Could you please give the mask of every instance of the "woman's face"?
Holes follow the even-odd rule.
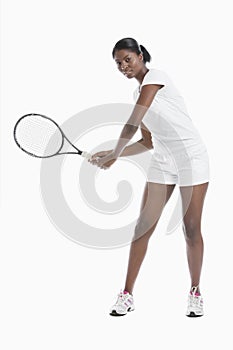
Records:
[[[142,69],[144,67],[143,56],[142,54],[137,54],[128,50],[122,49],[123,50],[118,50],[115,52],[114,59],[116,62],[118,68],[126,77],[130,79],[137,76],[138,74]]]

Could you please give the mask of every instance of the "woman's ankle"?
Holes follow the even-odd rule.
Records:
[[[201,295],[200,289],[199,285],[192,285],[190,289],[190,293],[193,294],[197,295]]]
[[[132,294],[132,289],[125,287],[123,290],[123,292],[124,294],[129,293],[131,296]]]

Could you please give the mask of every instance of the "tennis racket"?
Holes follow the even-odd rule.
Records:
[[[30,113],[23,116],[18,120],[14,128],[14,139],[17,145],[21,150],[25,152],[31,156],[39,158],[47,158],[59,155],[66,154],[77,154],[87,159],[90,159],[91,155],[89,152],[82,151],[72,144],[65,135],[63,131],[55,121],[50,118],[43,115],[34,113]],[[62,152],[62,150],[65,140],[76,150],[72,152]]]

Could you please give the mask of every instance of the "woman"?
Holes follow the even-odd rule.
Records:
[[[134,94],[136,103],[132,113],[122,130],[118,142],[113,150],[98,152],[91,157],[90,162],[103,169],[108,169],[120,157],[134,155],[154,148],[154,152],[150,163],[139,216],[135,228],[135,234],[131,244],[127,274],[124,289],[120,291],[116,302],[111,309],[110,315],[115,316],[125,315],[130,311],[134,310],[133,290],[135,281],[146,253],[149,240],[156,226],[164,208],[174,190],[175,186],[179,186],[182,201],[183,219],[183,228],[187,249],[187,256],[191,281],[191,287],[188,297],[188,305],[186,315],[190,317],[203,316],[203,301],[199,287],[203,256],[203,242],[201,230],[201,218],[204,201],[209,181],[209,168],[208,155],[205,147],[188,114],[182,97],[167,74],[160,70],[147,68],[146,63],[151,61],[151,57],[147,50],[134,39],[130,38],[124,38],[116,43],[112,54],[119,70],[129,79],[135,78],[140,84]],[[142,137],[138,142],[126,147],[127,143],[134,135],[140,126]]]

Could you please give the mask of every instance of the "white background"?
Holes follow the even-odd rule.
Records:
[[[232,131],[230,124],[232,117],[232,29],[231,2],[226,0],[218,1],[203,0],[189,1],[180,0],[148,1],[109,1],[41,0],[1,1],[1,226],[0,282],[1,306],[1,348],[5,350],[12,349],[105,349],[132,348],[159,349],[184,348],[195,349],[218,348],[229,349],[233,346],[229,318],[232,313],[232,205],[231,201],[232,185]],[[90,107],[106,103],[119,102],[132,103],[132,92],[137,85],[137,81],[129,81],[119,74],[110,55],[115,42],[124,37],[133,37],[147,48],[153,58],[150,66],[166,70],[184,96],[190,114],[208,148],[211,166],[211,181],[204,208],[202,229],[205,243],[205,253],[201,284],[205,305],[205,316],[199,319],[190,319],[184,316],[189,282],[184,240],[180,228],[170,236],[164,235],[162,222],[152,237],[147,255],[135,286],[136,311],[122,318],[113,318],[108,315],[109,308],[115,301],[117,292],[123,287],[127,265],[129,246],[112,250],[100,250],[85,248],[65,238],[51,223],[42,206],[39,187],[40,161],[26,156],[16,148],[12,135],[13,126],[20,115],[37,111],[53,117],[60,123],[76,113]],[[164,221],[169,215],[168,209],[164,214]],[[137,188],[142,188],[140,177]],[[115,194],[115,182],[112,199]]]

